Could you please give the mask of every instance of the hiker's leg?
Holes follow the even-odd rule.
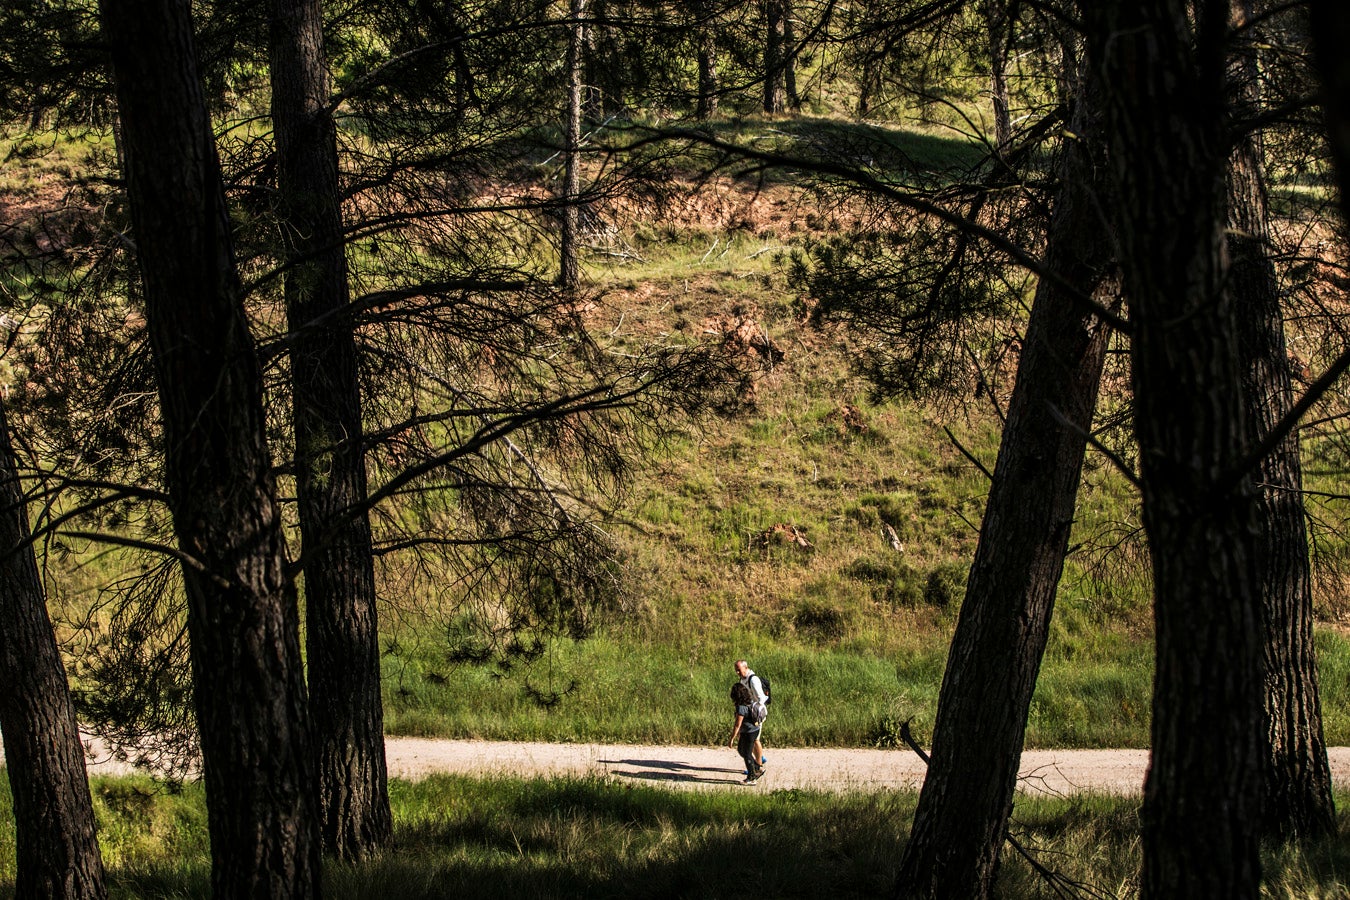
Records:
[[[738,741],[738,750],[746,765],[748,774],[753,777],[760,771],[761,767],[756,756],[754,748],[757,739],[752,735],[742,733]]]
[[[753,775],[757,777],[763,772],[763,767],[761,761],[760,742],[757,731],[747,750],[747,754],[749,766],[748,767]]]

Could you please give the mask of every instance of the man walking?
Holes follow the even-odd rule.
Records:
[[[737,682],[732,687],[730,695],[735,705],[735,721],[730,744],[742,757],[746,766],[746,784],[754,784],[763,775],[764,769],[754,748],[757,744],[760,730],[760,715],[756,707],[751,690],[744,684]]]
[[[761,737],[763,720],[767,718],[767,694],[763,687],[761,680],[749,666],[746,660],[742,659],[735,662],[734,669],[739,681],[749,689],[754,702],[758,705],[762,717],[760,733],[756,735],[754,742],[754,754],[761,767],[765,764],[766,760],[764,756]]]

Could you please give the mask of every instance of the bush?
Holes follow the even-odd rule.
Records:
[[[874,723],[867,736],[867,742],[872,746],[882,749],[895,749],[907,746],[901,735],[901,730],[907,720],[891,714],[886,714]]]
[[[889,524],[903,534],[904,524],[910,516],[913,498],[896,493],[865,493],[855,502],[845,507],[844,514],[864,527],[871,528],[884,524]]]
[[[806,601],[797,608],[793,618],[794,625],[800,630],[810,632],[821,638],[837,641],[847,633],[851,617],[842,609],[817,601]]]
[[[923,591],[923,602],[937,608],[946,609],[959,604],[963,600],[969,573],[969,566],[955,562],[938,565],[929,572]]]
[[[896,553],[881,557],[863,557],[855,560],[843,569],[845,577],[873,585],[873,598],[894,608],[908,607],[913,609],[923,603],[930,603],[929,588],[925,584],[923,575]]]

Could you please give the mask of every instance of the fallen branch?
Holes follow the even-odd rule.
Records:
[[[989,481],[993,482],[993,475],[985,465],[970,451],[961,444],[949,427],[944,426],[944,430],[949,440],[956,449],[979,469],[986,477]]]
[[[764,254],[769,252],[786,250],[787,248],[783,246],[766,246],[746,256],[745,259],[749,260],[754,259]]]

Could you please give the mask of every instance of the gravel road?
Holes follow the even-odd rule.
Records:
[[[741,785],[743,770],[739,756],[727,747],[568,744],[403,738],[389,738],[386,745],[390,776],[415,779],[439,772],[484,775],[504,774],[526,776],[570,775],[607,777],[618,783],[649,784],[685,789],[714,789]],[[781,748],[768,745],[766,775],[754,789],[808,788],[838,791],[859,791],[918,788],[924,764],[909,750]],[[1146,750],[1031,750],[1022,754],[1019,789],[1030,794],[1069,794],[1077,792],[1136,794],[1141,792],[1149,758]],[[1336,747],[1329,750],[1334,782],[1350,786],[1350,747]],[[89,768],[93,774],[127,773],[129,768],[100,754],[95,746]]]

